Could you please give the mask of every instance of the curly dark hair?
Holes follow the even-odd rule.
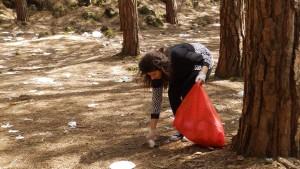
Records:
[[[163,86],[166,87],[167,86],[169,81],[170,71],[169,58],[164,54],[165,53],[153,51],[155,52],[150,52],[145,54],[139,62],[139,74],[141,77],[145,87],[151,87],[151,77],[148,75],[146,74],[152,71],[158,70],[162,72],[162,74]]]

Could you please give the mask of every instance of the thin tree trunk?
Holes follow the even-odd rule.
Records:
[[[177,5],[176,0],[166,0],[166,21],[171,24],[176,24],[178,23],[177,16]]]
[[[16,1],[16,6],[17,20],[20,21],[26,22],[27,20],[27,4],[26,0],[16,0],[15,3]]]
[[[299,10],[296,6],[296,0],[290,0],[265,1],[257,0],[246,0],[247,4],[246,43],[245,64],[246,62],[245,79],[245,94],[243,106],[243,112],[240,121],[238,133],[233,142],[234,149],[240,154],[247,156],[271,157],[286,156],[294,156],[299,155],[299,141],[296,134],[300,132],[297,126],[300,112],[299,91],[300,78],[299,65],[299,49],[299,18],[296,14]]]
[[[219,59],[218,64],[216,70],[216,77],[227,78],[235,76],[241,76],[242,61],[241,48],[242,28],[241,29],[242,23],[241,17],[242,5],[242,0],[222,0],[221,4],[220,19],[221,24],[220,31],[220,44]]]
[[[137,0],[122,0],[124,4],[121,8],[122,8],[123,12],[123,16],[121,19],[123,26],[123,45],[122,54],[125,55],[136,56],[140,54],[139,47],[138,29],[138,25],[137,6]]]

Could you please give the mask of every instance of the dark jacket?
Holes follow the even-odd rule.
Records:
[[[199,71],[195,71],[195,67],[200,66],[209,66],[209,63],[204,62],[203,56],[199,53],[196,53],[194,48],[191,44],[185,43],[181,44],[175,45],[168,49],[170,54],[170,60],[171,68],[170,80],[171,84],[172,82],[176,83],[186,79],[186,78],[190,77],[191,73],[192,74]]]

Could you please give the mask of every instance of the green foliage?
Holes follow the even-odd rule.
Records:
[[[109,18],[111,18],[117,15],[118,13],[112,8],[106,8],[104,12],[104,15],[108,17]]]
[[[109,29],[105,31],[104,34],[106,37],[111,38],[115,37],[116,35],[115,31],[111,30],[113,29]]]
[[[65,6],[61,4],[59,5],[54,6],[52,12],[53,16],[59,18],[57,17],[61,17],[65,15],[66,15],[67,11],[67,8],[63,7]]]
[[[126,70],[129,71],[134,72],[138,72],[138,66],[129,66],[131,67],[127,67]]]
[[[102,15],[98,13],[91,12],[87,11],[85,11],[82,15],[82,17],[86,20],[90,20],[91,19],[97,21],[101,21],[101,19]]]
[[[50,35],[50,33],[48,32],[40,32],[38,36],[38,38],[40,38],[45,37]]]
[[[116,36],[116,34],[114,30],[106,26],[102,26],[101,29],[101,31],[106,37],[111,38],[112,38]]]
[[[145,5],[141,7],[138,9],[139,14],[144,15],[154,15],[155,17],[155,12]]]
[[[107,0],[92,0],[92,4],[98,6],[100,6],[104,4],[104,2],[105,4]]]
[[[66,26],[64,29],[65,32],[71,32],[75,31],[75,28],[71,26]]]
[[[159,27],[163,26],[163,23],[161,19],[152,15],[149,15],[145,17],[145,21],[147,24],[155,27]]]

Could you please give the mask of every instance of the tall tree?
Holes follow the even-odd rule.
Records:
[[[16,6],[17,20],[20,21],[26,22],[27,20],[27,4],[26,0],[15,0],[16,4],[15,4]]]
[[[121,24],[123,27],[123,43],[122,54],[125,55],[137,56],[140,52],[139,50],[138,25],[137,5],[137,0],[121,0],[123,4],[120,6],[122,11],[121,19],[120,19],[122,23]]]
[[[166,2],[166,20],[167,22],[172,24],[176,24],[178,23],[177,14],[177,5],[176,0],[168,0],[164,1]]]
[[[242,26],[241,28],[243,22],[242,17],[243,5],[243,0],[222,0],[220,10],[220,20],[221,24],[220,29],[220,42],[219,59],[215,74],[217,77],[226,78],[236,76],[241,76],[242,70],[242,55],[241,50],[242,40]]]
[[[243,110],[237,135],[233,140],[234,149],[239,153],[248,156],[272,157],[285,156],[299,156],[300,144],[299,135],[300,137],[300,127],[297,128],[297,123],[300,122],[299,115],[300,111],[300,69],[299,38],[299,7],[296,0],[273,0],[269,1],[255,0],[246,0],[247,5],[246,34],[246,45],[245,61],[246,65],[245,74],[245,82]]]

